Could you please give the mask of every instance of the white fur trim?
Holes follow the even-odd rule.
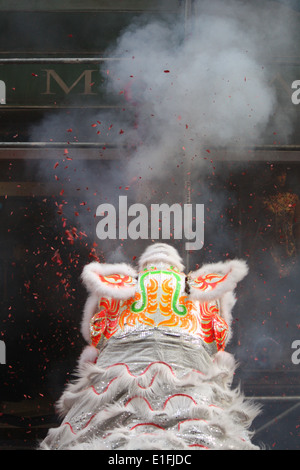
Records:
[[[230,291],[230,292],[225,293],[221,299],[219,300],[220,308],[220,315],[226,322],[228,326],[229,327],[228,332],[226,339],[226,345],[229,343],[232,337],[232,331],[231,327],[232,321],[232,313],[231,313],[236,302],[236,298],[234,293]]]
[[[234,358],[234,356],[229,353],[225,351],[219,351],[215,354],[213,362],[216,367],[220,369],[224,369],[227,370],[232,377],[237,367],[237,364]]]
[[[94,346],[90,345],[84,348],[79,358],[78,363],[78,367],[81,368],[84,364],[89,363],[95,363],[96,359],[98,358],[99,352]]]
[[[99,300],[100,300],[98,295],[93,294],[88,297],[84,306],[83,313],[83,315],[81,323],[81,332],[83,336],[83,338],[88,342],[86,343],[90,343],[90,321],[91,319],[97,311],[99,304]]]
[[[137,271],[129,265],[124,263],[114,264],[103,264],[96,262],[92,262],[84,267],[81,278],[85,286],[90,293],[96,294],[100,297],[112,297],[116,299],[121,299],[125,300],[135,295],[135,286],[119,287],[108,286],[101,282],[98,275],[107,276],[115,274],[127,275],[135,279],[137,278]]]
[[[158,362],[150,363],[146,369],[142,367],[133,373],[126,363],[113,364],[103,369],[100,364],[85,363],[78,372],[78,380],[68,385],[56,406],[61,418],[65,418],[61,426],[52,429],[43,444],[54,448],[58,441],[61,450],[89,445],[91,438],[100,443],[105,439],[106,449],[113,448],[121,433],[124,433],[123,438],[122,449],[134,449],[147,448],[149,443],[143,434],[132,432],[131,425],[136,424],[157,423],[163,411],[166,424],[162,430],[155,429],[154,437],[162,443],[162,448],[173,449],[179,448],[184,449],[192,442],[181,438],[186,431],[193,431],[194,425],[205,435],[211,436],[209,426],[216,426],[220,436],[220,441],[216,440],[216,449],[237,448],[252,447],[247,431],[260,408],[251,401],[246,400],[239,387],[235,389],[231,388],[236,365],[233,355],[220,350],[205,368],[190,370],[183,374],[167,363]],[[81,431],[72,428],[78,412],[78,404],[81,404],[80,411],[89,412],[93,421],[87,421]],[[152,407],[153,401],[157,395],[166,400],[161,400],[163,407]],[[130,420],[128,424],[120,424],[119,420],[121,413],[126,413]],[[110,420],[110,433],[105,430],[105,424]],[[169,393],[162,393],[167,385]],[[159,448],[157,441],[152,448]],[[178,425],[174,427],[174,417]],[[102,391],[97,391],[98,384]],[[127,396],[126,402],[121,398]],[[150,439],[151,433],[145,436]],[[178,443],[173,441],[179,437]],[[107,385],[104,389],[103,384]],[[200,396],[201,400],[196,399]]]
[[[175,267],[181,271],[185,270],[184,269],[184,265],[182,263],[182,259],[176,249],[170,245],[163,243],[155,243],[157,244],[150,245],[144,252],[141,256],[139,260],[139,269],[141,270],[148,264],[152,263],[154,264],[160,262],[166,263],[170,265]]]
[[[190,274],[191,281],[199,277],[211,274],[227,275],[227,278],[214,289],[213,290],[203,291],[195,289],[191,286],[191,292],[189,297],[194,300],[198,300],[201,302],[205,302],[220,299],[226,292],[234,291],[237,285],[248,273],[248,268],[246,262],[242,260],[230,260],[228,261],[205,265],[198,270],[191,273]]]

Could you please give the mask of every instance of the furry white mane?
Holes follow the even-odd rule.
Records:
[[[182,259],[179,254],[175,248],[167,244],[161,243],[157,243],[148,247],[141,256],[139,260],[139,270],[141,270],[151,263],[164,262],[169,265],[174,267],[181,271],[185,270],[182,261]]]
[[[110,289],[101,283],[98,275],[107,276],[115,274],[127,275],[133,278],[137,278],[137,272],[131,265],[124,263],[109,264],[96,262],[92,262],[84,267],[81,278],[88,292],[102,296],[108,295],[108,296],[112,294]],[[124,298],[124,297],[120,289],[119,295],[118,293],[114,293],[114,298]],[[135,291],[135,288],[132,289]]]
[[[189,276],[192,281],[200,277],[203,277],[209,274],[214,274],[226,276],[227,275],[226,279],[218,285],[218,287],[212,290],[202,291],[192,290],[190,295],[191,299],[198,300],[204,302],[210,301],[223,296],[227,292],[234,291],[237,285],[248,273],[248,267],[245,261],[241,260],[228,260],[228,261],[210,264],[206,264],[196,271],[190,273]]]

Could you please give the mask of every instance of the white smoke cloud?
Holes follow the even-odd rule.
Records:
[[[32,131],[32,140],[39,141],[46,133],[51,137],[61,135],[60,141],[73,137],[67,131],[68,127],[76,128],[76,137],[81,141],[97,140],[119,145],[121,166],[115,162],[106,168],[101,161],[97,171],[90,161],[84,159],[60,164],[55,170],[55,176],[75,194],[81,189],[86,205],[74,208],[74,223],[82,228],[95,224],[94,214],[97,206],[105,201],[117,206],[119,194],[127,195],[132,202],[164,202],[168,203],[187,202],[188,194],[186,183],[190,179],[193,202],[206,203],[211,200],[219,211],[206,225],[206,235],[210,227],[219,227],[219,213],[228,203],[228,193],[210,185],[209,177],[214,174],[214,148],[226,149],[230,159],[232,147],[237,147],[238,159],[246,165],[251,156],[242,146],[254,146],[268,141],[270,122],[275,120],[276,132],[280,131],[285,136],[292,132],[292,121],[288,113],[276,112],[278,108],[277,92],[272,81],[274,70],[270,65],[274,57],[292,53],[295,25],[298,19],[293,11],[273,1],[210,1],[193,2],[198,6],[188,24],[181,15],[176,22],[167,18],[149,21],[147,17],[137,19],[121,33],[112,47],[104,55],[121,60],[104,61],[101,74],[105,79],[104,93],[122,106],[117,110],[104,109],[91,118],[91,122],[102,122],[96,128],[91,127],[87,136],[81,128],[82,116],[75,116],[75,124],[69,122],[65,114],[48,118]],[[52,172],[41,162],[41,173],[48,176]]]
[[[277,108],[276,90],[270,83],[271,72],[268,65],[272,57],[287,49],[291,43],[292,15],[287,16],[287,10],[274,2],[251,2],[250,6],[238,1],[230,2],[198,2],[198,16],[192,18],[187,34],[182,19],[175,23],[164,20],[149,23],[138,20],[120,36],[114,48],[108,51],[108,55],[122,59],[112,63],[109,69],[108,92],[118,96],[125,95],[125,104],[131,108],[132,120],[117,123],[115,117],[115,128],[125,131],[115,137],[118,142],[138,146],[132,166],[138,165],[141,173],[149,173],[150,166],[152,178],[164,177],[178,156],[191,159],[209,146],[225,148],[229,146],[257,145],[263,141],[267,127]],[[284,133],[290,134],[292,126],[288,117],[280,122],[286,126]],[[271,10],[276,6],[276,16]]]

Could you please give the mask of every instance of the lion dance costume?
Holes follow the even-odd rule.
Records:
[[[89,293],[82,320],[82,334],[89,344],[82,352],[78,365],[78,377],[67,386],[57,404],[62,421],[58,427],[50,429],[40,448],[45,449],[160,450],[243,449],[258,449],[251,441],[250,425],[259,411],[257,406],[248,401],[238,389],[232,390],[232,380],[236,365],[233,356],[223,350],[231,337],[231,311],[235,303],[234,290],[237,284],[248,273],[245,261],[237,260],[207,265],[187,276],[183,271],[182,261],[177,251],[171,246],[162,243],[153,245],[146,249],[139,261],[139,272],[126,264],[104,264],[93,262],[84,267],[82,279]]]

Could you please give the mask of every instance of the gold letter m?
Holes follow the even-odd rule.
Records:
[[[97,70],[85,70],[69,88],[66,84],[57,73],[54,69],[45,69],[47,76],[46,92],[41,94],[56,94],[53,92],[51,92],[51,76],[66,94],[69,94],[70,92],[81,80],[84,76],[84,90],[83,94],[87,95],[88,94],[95,94],[97,93],[92,93],[91,89],[92,85],[92,72]]]

